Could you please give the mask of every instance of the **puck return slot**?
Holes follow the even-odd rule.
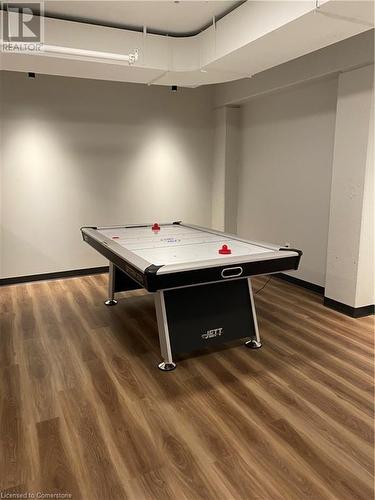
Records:
[[[241,276],[243,272],[243,268],[239,266],[235,266],[237,267],[226,268],[221,271],[221,274],[222,278],[226,279],[227,278],[233,278]]]

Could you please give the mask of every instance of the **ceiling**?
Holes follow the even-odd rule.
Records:
[[[44,36],[41,50],[32,51],[4,50],[1,38],[0,69],[84,78],[89,78],[159,85],[174,85],[189,87],[219,83],[251,77],[261,72],[363,32],[374,28],[374,1],[340,0],[298,0],[247,0],[205,30],[193,36],[167,36],[134,31],[46,17],[42,23]],[[123,19],[134,24],[150,22],[153,29],[165,28],[184,30],[192,29],[193,23],[203,22],[215,7],[237,5],[233,2],[220,2],[183,1],[177,5],[173,2],[134,2],[56,1],[47,0],[47,11],[63,6],[65,14],[84,12],[108,22]],[[0,12],[0,21],[10,19],[19,24],[18,12]],[[130,66],[127,58],[136,54],[137,58]],[[173,12],[184,12],[181,8],[190,13],[177,16]]]
[[[213,21],[213,16],[217,21],[244,2],[242,1],[229,1],[225,0],[215,1],[182,0],[178,1],[161,1],[157,0],[149,1],[124,1],[120,0],[114,1],[71,1],[46,0],[44,4],[44,15],[48,17],[113,27],[142,31],[145,25],[149,33],[164,34],[175,36],[192,36],[207,28]],[[21,0],[12,3],[23,3]]]

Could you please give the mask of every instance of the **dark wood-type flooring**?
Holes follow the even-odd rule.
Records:
[[[238,342],[232,347],[180,360],[175,372],[163,373],[156,368],[160,359],[153,297],[142,291],[128,292],[115,308],[105,308],[107,275],[85,277],[4,287],[0,289],[1,324],[0,345],[0,492],[69,493],[74,500],[166,499],[268,499],[356,499],[371,500],[373,496],[373,318],[352,319],[324,307],[320,296],[275,278],[255,297],[264,348],[251,351]],[[253,280],[255,290],[264,283],[264,277]]]

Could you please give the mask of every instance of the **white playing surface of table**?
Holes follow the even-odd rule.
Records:
[[[222,259],[226,257],[238,257],[272,252],[274,248],[269,248],[228,238],[224,235],[212,233],[189,227],[170,224],[172,225],[162,225],[160,231],[154,232],[151,227],[105,228],[97,230],[100,234],[108,238],[152,264],[159,265],[178,264],[216,259]],[[231,250],[231,255],[221,255],[218,251],[225,243]]]

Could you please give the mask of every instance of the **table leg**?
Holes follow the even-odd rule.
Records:
[[[170,371],[174,369],[176,365],[173,361],[171,347],[170,342],[168,325],[163,291],[159,291],[155,293],[155,304],[157,319],[158,329],[159,335],[160,347],[163,360],[158,366],[160,370],[165,371]]]
[[[114,297],[115,295],[115,281],[114,272],[115,274],[114,264],[111,262],[109,262],[109,272],[108,293],[108,298],[105,302],[105,305],[109,306],[116,305],[117,303],[117,299],[116,301]]]
[[[256,336],[245,342],[245,345],[250,348],[255,349],[262,347],[258,326],[254,300],[252,288],[251,280],[252,279],[248,278],[248,284],[250,300],[252,312],[253,319],[254,325],[255,335]]]

